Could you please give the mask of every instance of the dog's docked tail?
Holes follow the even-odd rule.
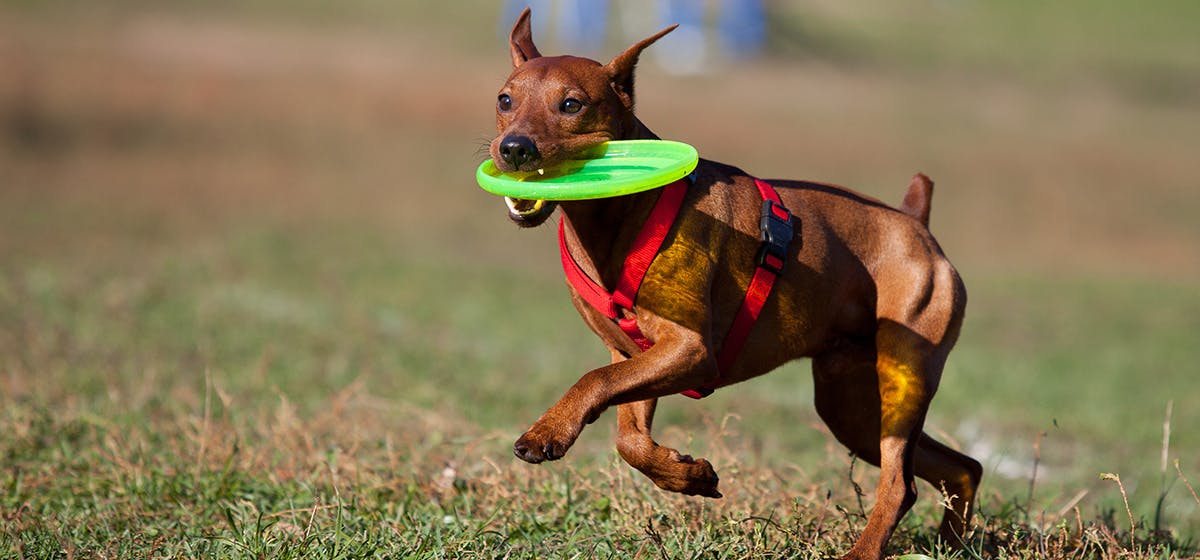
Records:
[[[934,183],[930,178],[922,173],[917,173],[911,180],[909,186],[899,209],[902,212],[916,219],[928,228],[930,209]]]

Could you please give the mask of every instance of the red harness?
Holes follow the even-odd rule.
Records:
[[[644,335],[638,326],[634,309],[634,302],[647,270],[660,250],[681,208],[689,183],[688,179],[681,179],[662,188],[659,199],[638,234],[625,261],[615,290],[610,293],[585,273],[569,252],[565,237],[565,220],[560,219],[559,240],[562,263],[568,283],[594,308],[605,316],[616,321],[618,325],[642,351],[649,349],[655,343]],[[794,231],[792,214],[783,206],[775,189],[768,183],[755,179],[756,186],[763,200],[760,228],[762,242],[757,255],[757,265],[744,299],[727,334],[717,358],[718,372],[717,377],[699,388],[681,392],[686,396],[697,399],[707,396],[720,386],[722,376],[733,366],[770,294],[775,281],[782,270]],[[621,314],[622,308],[631,313]]]

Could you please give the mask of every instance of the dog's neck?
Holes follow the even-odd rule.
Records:
[[[611,290],[620,274],[626,256],[641,226],[649,216],[660,193],[654,189],[646,192],[610,198],[561,202],[560,207],[566,219],[568,232],[566,238],[569,249],[586,272],[601,283],[607,289]],[[660,139],[635,116],[633,120],[633,131],[618,140],[648,139]]]

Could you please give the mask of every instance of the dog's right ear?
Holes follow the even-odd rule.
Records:
[[[626,107],[632,110],[634,98],[633,94],[634,70],[641,52],[660,38],[677,28],[678,24],[670,26],[651,36],[636,43],[618,55],[604,67],[610,75],[612,85]]]
[[[510,52],[512,59],[513,67],[516,68],[531,59],[541,57],[540,53],[533,42],[530,23],[531,15],[531,9],[527,7],[518,18],[510,35]]]

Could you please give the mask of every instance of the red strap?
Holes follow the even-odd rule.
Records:
[[[770,294],[778,274],[773,271],[782,269],[784,261],[773,255],[764,255],[770,268],[762,266],[756,267],[745,297],[728,332],[717,357],[718,369],[718,377],[699,388],[680,393],[696,400],[709,395],[719,386],[722,375],[731,369],[740,353]],[[755,183],[763,199],[774,203],[770,209],[778,218],[786,220],[790,218],[788,211],[781,206],[781,201],[773,186],[756,178]]]
[[[565,236],[565,220],[560,220],[559,235],[560,254],[567,282],[593,307],[609,318],[617,321],[619,327],[644,351],[654,345],[640,330],[635,316],[621,317],[620,309],[632,310],[643,279],[676,219],[689,183],[682,179],[664,187],[656,204],[638,234],[625,261],[615,291],[610,293],[585,273],[569,252]],[[718,355],[718,377],[700,388],[684,391],[683,395],[698,399],[708,395],[720,384],[721,376],[732,367],[741,351],[770,294],[777,275],[774,271],[782,269],[784,261],[777,256],[766,253],[763,257],[766,266],[758,265],[743,300]],[[790,220],[790,214],[783,206],[774,188],[766,182],[755,179],[755,184],[763,200],[772,202],[769,209],[779,220]]]
[[[622,318],[617,321],[618,325],[642,351],[649,350],[655,343],[647,338],[642,332],[639,327],[635,315]]]
[[[565,220],[560,219],[559,235],[560,255],[567,280],[589,304],[610,319],[617,319],[621,308],[632,309],[640,286],[650,265],[660,249],[676,218],[689,185],[687,179],[681,179],[664,187],[654,207],[635,240],[623,264],[622,273],[614,293],[610,293],[585,273],[569,252],[565,236]],[[636,329],[636,320],[632,327]]]
[[[770,184],[760,179],[754,178],[755,184],[763,200],[768,200],[777,204],[783,204],[777,192]],[[788,218],[787,214],[782,211],[776,213],[781,218]]]
[[[675,221],[684,199],[689,184],[687,179],[680,179],[664,188],[656,204],[636,238],[624,262],[622,274],[613,293],[613,301],[619,308],[632,309],[643,279]]]
[[[559,229],[559,236],[560,254],[565,275],[568,282],[587,303],[610,319],[617,319],[617,311],[612,299],[612,294],[603,289],[599,284],[586,275],[569,252],[565,237],[565,220],[560,218]]]

